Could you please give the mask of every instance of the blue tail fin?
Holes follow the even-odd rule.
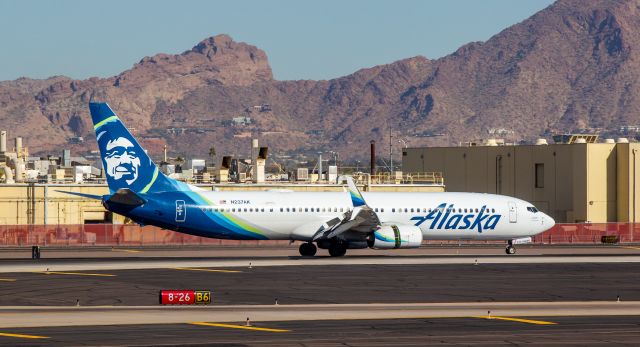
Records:
[[[97,141],[100,151],[108,185],[112,194],[123,188],[128,188],[134,192],[143,194],[155,192],[176,190],[177,182],[167,177],[158,170],[158,168],[116,115],[111,109],[107,103],[90,103],[89,105]]]

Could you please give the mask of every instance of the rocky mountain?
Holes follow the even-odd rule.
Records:
[[[22,135],[34,152],[59,152],[63,146],[82,152],[95,147],[86,103],[92,100],[107,100],[153,154],[159,154],[163,145],[168,143],[172,152],[205,157],[209,147],[216,146],[218,153],[248,154],[250,137],[258,138],[277,153],[337,150],[342,157],[365,157],[371,139],[388,148],[390,130],[393,135],[394,152],[399,152],[401,139],[409,145],[445,144],[490,137],[530,140],[555,132],[597,128],[609,133],[624,125],[640,125],[640,0],[560,0],[524,21],[506,29],[484,42],[469,43],[448,56],[435,60],[415,57],[380,66],[360,70],[350,75],[327,81],[274,81],[265,52],[253,46],[236,42],[225,34],[206,39],[190,50],[178,55],[161,54],[144,58],[130,69],[114,77],[77,80],[61,77],[39,80],[22,79],[0,82],[0,124],[13,135]],[[85,136],[86,144],[71,145],[67,142],[74,136]],[[430,44],[413,38],[417,46]]]

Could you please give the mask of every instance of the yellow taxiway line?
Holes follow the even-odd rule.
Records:
[[[21,338],[30,339],[46,339],[50,337],[45,336],[31,335],[19,334],[5,333],[1,333],[0,331],[0,336],[9,337]]]
[[[239,325],[225,324],[218,323],[198,322],[192,322],[188,324],[203,326],[207,326],[227,328],[238,329],[251,330],[255,331],[276,332],[289,332],[290,330],[281,329],[265,328],[258,327],[252,326]]]
[[[621,247],[624,248],[629,249],[640,250],[640,247],[627,246],[623,246],[625,247]]]
[[[541,325],[553,325],[558,324],[554,322],[535,320],[525,319],[512,317],[496,316],[475,316],[472,318],[487,319],[491,319],[509,321],[532,324]]]
[[[109,274],[88,273],[74,272],[70,272],[50,271],[38,271],[34,273],[38,273],[48,275],[68,275],[89,276],[110,277],[114,277],[117,275]]]
[[[242,271],[237,270],[229,270],[213,269],[199,268],[179,267],[175,267],[177,268],[172,268],[176,270],[195,271],[215,272],[228,273],[238,273]]]
[[[113,249],[110,251],[117,252],[122,252],[135,253],[139,253],[144,252],[140,250],[128,249]]]
[[[17,279],[4,278],[0,278],[0,282],[15,282],[16,280]]]

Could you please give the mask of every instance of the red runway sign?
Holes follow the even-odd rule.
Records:
[[[211,292],[203,290],[161,290],[159,293],[159,303],[162,305],[182,305],[205,304],[211,304]]]

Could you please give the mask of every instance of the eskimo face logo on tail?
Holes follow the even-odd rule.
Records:
[[[410,219],[416,221],[415,225],[419,226],[425,222],[431,221],[429,229],[447,229],[451,230],[455,229],[462,230],[466,229],[477,230],[478,234],[486,230],[494,230],[502,216],[499,214],[491,214],[489,210],[484,206],[475,214],[472,209],[467,213],[456,213],[457,209],[451,204],[442,203],[438,207],[434,209],[425,216],[415,216]]]
[[[137,180],[139,170],[141,163],[139,158],[136,153],[134,145],[131,141],[123,137],[118,137],[117,139],[106,142],[105,165],[106,174],[117,181],[120,180],[125,180],[128,186]]]
[[[103,164],[110,190],[114,192],[122,188],[128,188],[135,192],[145,192],[145,188],[151,185],[154,181],[156,168],[152,161],[130,135],[124,133],[118,128],[122,126],[120,122],[111,122],[102,126],[97,135],[97,140],[103,156]]]

